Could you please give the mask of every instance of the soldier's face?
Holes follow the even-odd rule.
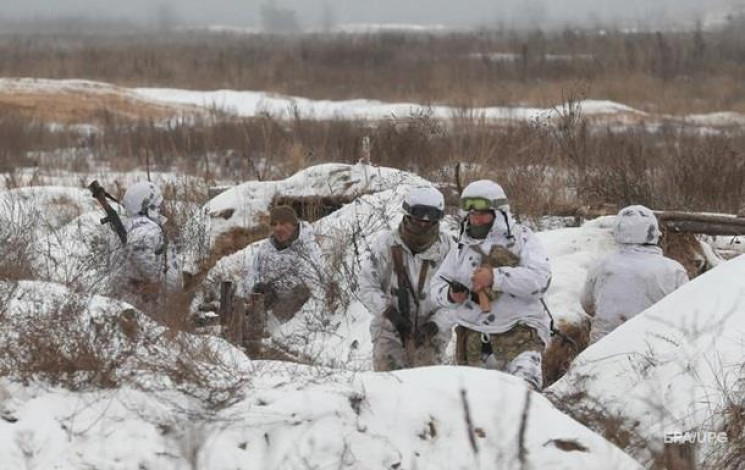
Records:
[[[476,227],[483,226],[490,224],[494,219],[494,213],[490,210],[485,210],[481,211],[475,210],[471,210],[468,215],[469,219],[469,224]]]
[[[271,226],[272,233],[276,240],[281,243],[285,243],[290,239],[294,232],[296,228],[295,224],[291,222],[287,221],[274,221]]]

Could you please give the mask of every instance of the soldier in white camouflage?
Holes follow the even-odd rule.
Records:
[[[291,206],[279,205],[270,209],[270,225],[272,232],[269,238],[262,244],[254,257],[246,281],[249,293],[261,295],[264,309],[272,313],[273,317],[281,323],[287,322],[295,316],[311,297],[313,289],[318,287],[320,280],[320,274],[324,271],[322,254],[311,225],[307,222],[299,220],[296,212]]]
[[[456,361],[460,364],[499,370],[521,377],[534,389],[540,390],[542,386],[542,355],[549,336],[549,319],[540,301],[550,285],[551,273],[548,257],[540,242],[530,229],[516,222],[511,215],[505,193],[499,185],[489,180],[481,180],[469,184],[461,194],[460,207],[464,216],[463,231],[457,244],[450,252],[433,280],[431,291],[432,298],[439,305],[452,311],[456,324]]]
[[[112,274],[110,280],[114,292],[120,295],[126,300],[138,307],[150,310],[154,307],[165,292],[173,292],[181,287],[181,275],[178,260],[173,245],[169,244],[162,227],[166,219],[160,213],[163,197],[158,187],[152,182],[138,182],[128,188],[122,200],[127,216],[123,221],[126,234],[126,242],[123,246],[118,239],[111,238],[112,253],[111,258]]]
[[[588,272],[580,300],[584,309],[593,319],[591,334],[591,342],[596,342],[621,324],[642,312],[688,281],[688,276],[684,267],[676,261],[664,256],[662,250],[658,245],[661,234],[655,214],[649,208],[639,205],[622,208],[617,215],[613,235],[619,246],[617,251],[594,264]]]
[[[445,350],[450,339],[453,322],[448,312],[433,303],[429,295],[430,285],[434,275],[452,246],[452,240],[440,230],[440,221],[444,214],[444,196],[434,187],[417,187],[411,189],[404,199],[403,208],[404,216],[397,229],[383,233],[375,241],[370,258],[363,267],[360,279],[360,299],[373,315],[370,328],[373,345],[373,366],[376,371],[388,371],[414,367],[441,364],[445,362]]]

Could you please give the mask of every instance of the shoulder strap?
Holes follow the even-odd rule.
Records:
[[[417,297],[421,297],[426,281],[427,276],[430,266],[430,260],[423,260],[419,275],[418,285],[417,292]]]
[[[407,273],[403,256],[403,247],[400,245],[393,245],[391,248],[392,257],[399,284],[399,289],[404,288],[410,292],[415,303],[419,307],[420,298],[423,291],[430,266],[430,260],[423,260],[419,274],[417,290],[415,291]]]
[[[403,247],[400,245],[391,245],[391,252],[395,270],[398,279],[399,289],[405,289],[412,293],[413,297],[415,294],[407,273],[403,258]],[[418,303],[418,298],[414,300]]]

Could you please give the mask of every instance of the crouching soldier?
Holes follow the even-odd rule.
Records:
[[[617,215],[613,235],[619,246],[618,251],[601,260],[590,269],[581,295],[581,303],[585,311],[594,318],[591,333],[591,342],[595,342],[627,320],[639,314],[688,281],[687,273],[680,263],[664,256],[658,244],[661,235],[656,217],[650,209],[640,205],[624,207]]]
[[[460,207],[465,213],[462,233],[458,243],[448,255],[433,281],[431,293],[436,304],[452,310],[456,323],[456,361],[460,364],[499,370],[524,378],[536,391],[542,387],[542,354],[549,336],[549,322],[540,300],[548,288],[551,278],[549,260],[540,242],[529,229],[515,222],[511,215],[506,195],[501,187],[492,181],[481,180],[469,184],[461,194]]]
[[[315,234],[309,223],[299,220],[293,207],[281,205],[270,209],[271,236],[260,247],[254,257],[247,282],[250,293],[259,295],[263,302],[263,309],[271,312],[278,321],[283,323],[289,321],[303,306],[310,299],[312,288],[316,285],[323,270],[321,250],[316,241]],[[252,294],[252,299],[258,297]]]
[[[127,188],[122,201],[127,216],[122,223],[126,233],[126,239],[123,245],[117,240],[110,240],[113,247],[111,259],[112,271],[111,281],[114,292],[122,295],[126,300],[152,314],[167,293],[177,290],[181,285],[181,275],[177,257],[163,230],[162,225],[167,219],[160,214],[163,198],[159,189],[153,182],[139,182]]]
[[[404,217],[396,230],[383,233],[375,240],[370,259],[363,265],[360,281],[360,296],[363,303],[373,316],[370,328],[373,345],[373,365],[375,371],[388,371],[420,366],[443,364],[445,350],[450,338],[453,323],[448,312],[434,305],[429,296],[430,281],[451,247],[452,243],[448,236],[440,232],[440,221],[444,214],[444,196],[434,187],[418,187],[411,190],[405,198],[403,205]]]

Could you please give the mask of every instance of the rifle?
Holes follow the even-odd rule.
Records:
[[[439,277],[449,284],[454,294],[455,293],[469,293],[474,294],[468,287],[456,281],[448,279],[442,276]],[[490,300],[486,292],[482,290],[477,293],[479,304],[483,313],[486,313],[490,311]]]
[[[448,279],[441,275],[439,277],[447,283],[451,288],[453,293],[468,293],[470,292],[469,288],[460,282]]]
[[[414,300],[417,304],[417,311],[415,312],[415,321],[411,323],[411,307],[410,303],[409,292],[414,293],[413,288],[406,272],[404,264],[402,247],[399,245],[393,245],[391,249],[392,258],[398,281],[398,285],[395,290],[395,294],[397,298],[397,311],[412,324],[416,322],[416,315],[418,312],[418,299],[414,296]],[[409,339],[402,336],[402,343],[404,343]],[[415,330],[417,325],[413,325]]]
[[[96,179],[89,184],[88,188],[91,192],[93,198],[97,200],[104,210],[107,216],[100,220],[100,224],[110,224],[111,229],[116,233],[123,245],[126,245],[127,239],[126,231],[117,212],[109,205],[107,198],[119,204],[119,202],[112,196],[99,184]]]

